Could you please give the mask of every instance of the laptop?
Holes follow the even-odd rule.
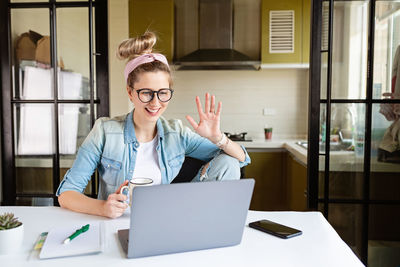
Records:
[[[251,179],[240,179],[242,180],[213,182],[183,183],[134,188],[130,218],[130,229],[118,230],[118,236],[123,249],[127,254],[127,258],[134,258],[166,254],[236,245],[241,242],[255,181]]]

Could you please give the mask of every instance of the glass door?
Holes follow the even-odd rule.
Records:
[[[7,56],[8,66],[3,65],[2,80],[3,108],[3,132],[4,140],[2,145],[3,153],[3,168],[7,167],[3,172],[4,203],[10,205],[51,205],[58,204],[55,192],[66,171],[71,167],[79,147],[89,132],[97,117],[108,116],[108,66],[107,31],[99,29],[107,29],[107,1],[30,1],[12,0],[8,3],[2,3],[1,9],[7,10],[7,16],[3,16],[2,20],[9,35],[7,41],[2,40],[2,63]],[[85,193],[95,197],[97,189],[94,176]],[[9,54],[3,53],[7,49]]]
[[[400,102],[396,92],[393,71],[396,61],[395,52],[400,43],[399,25],[397,21],[399,1],[334,1],[313,1],[312,14],[312,35],[310,75],[310,97],[308,177],[309,207],[320,210],[343,239],[363,262],[371,266],[388,266],[395,262],[400,263],[399,252],[400,233],[389,234],[400,222],[400,156],[400,140],[396,134],[400,134],[400,113],[397,109]],[[399,132],[392,132],[395,127],[399,127]]]

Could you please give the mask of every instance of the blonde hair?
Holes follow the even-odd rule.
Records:
[[[150,31],[146,31],[143,35],[128,39],[121,42],[118,47],[117,53],[117,57],[122,60],[127,59],[129,63],[129,61],[144,54],[148,54],[153,52],[153,47],[156,43],[157,37],[154,33]],[[171,87],[172,81],[170,70],[168,66],[163,63],[156,60],[148,63],[141,64],[136,68],[129,74],[127,82],[130,87],[133,87],[135,82],[139,81],[139,75],[144,72],[154,72],[161,71],[165,72],[169,74],[169,82]]]

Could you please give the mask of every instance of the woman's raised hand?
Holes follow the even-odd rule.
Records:
[[[215,95],[211,96],[211,102],[209,93],[206,93],[205,98],[205,107],[204,112],[201,105],[200,98],[196,95],[196,103],[200,120],[198,124],[191,116],[187,115],[186,118],[197,133],[201,136],[209,139],[211,142],[216,143],[221,139],[222,134],[220,130],[220,115],[222,107],[222,103],[219,101],[216,112],[215,109]]]

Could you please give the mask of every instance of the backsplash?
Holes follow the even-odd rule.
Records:
[[[182,120],[184,124],[190,126],[184,116],[189,114],[196,119],[198,118],[195,102],[196,95],[200,96],[204,107],[204,93],[208,92],[216,96],[216,101],[222,101],[221,131],[230,132],[248,132],[248,137],[257,138],[263,138],[264,125],[267,124],[273,127],[273,137],[277,138],[298,137],[305,137],[307,132],[307,117],[308,111],[307,107],[308,95],[308,70],[290,69],[269,70],[264,69],[259,71],[174,71],[174,97],[164,115],[167,118],[177,118]],[[263,108],[274,109],[277,115],[263,115]]]

